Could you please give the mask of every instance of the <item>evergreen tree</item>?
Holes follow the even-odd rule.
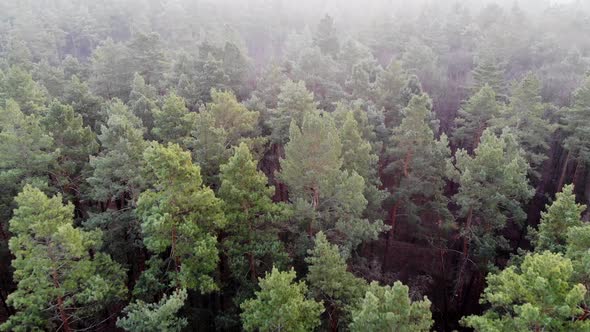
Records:
[[[297,125],[301,125],[305,114],[317,110],[317,104],[314,100],[314,94],[308,91],[303,81],[296,82],[292,81],[287,81],[280,87],[276,112],[272,113],[273,118],[271,119],[272,137],[273,142],[284,144],[288,141],[290,123],[294,120]]]
[[[185,104],[185,100],[172,92],[167,96],[161,109],[154,109],[154,126],[151,133],[161,142],[167,143],[168,142],[182,145],[186,144],[187,139],[196,122],[197,114],[189,111]]]
[[[89,126],[93,131],[98,132],[101,123],[103,123],[106,117],[103,111],[103,99],[94,95],[90,92],[87,84],[79,79],[77,76],[72,76],[69,82],[66,83],[64,94],[62,102],[68,105],[71,105],[75,112],[77,114],[81,115],[85,126]]]
[[[590,137],[588,129],[588,125],[590,120],[590,77],[588,77],[579,89],[574,94],[574,100],[573,107],[566,109],[564,117],[565,118],[566,128],[565,128],[569,135],[564,141],[564,147],[571,153],[571,157],[576,158],[586,165],[590,160]]]
[[[401,63],[397,61],[392,61],[385,70],[378,73],[375,85],[376,84],[377,106],[385,110],[386,118],[386,123],[391,127],[398,125],[401,120],[401,110],[407,105],[403,101],[403,91],[408,80],[407,75],[403,69]]]
[[[367,283],[362,279],[356,277],[351,273],[347,271],[348,266],[340,253],[338,246],[330,244],[323,232],[318,232],[315,237],[315,245],[313,249],[308,250],[308,256],[305,260],[309,265],[309,271],[306,277],[309,287],[310,294],[326,306],[329,319],[330,329],[335,332],[338,328],[347,318],[348,311],[352,305],[362,297]]]
[[[78,196],[79,191],[81,184],[85,181],[85,176],[84,172],[87,167],[89,160],[89,156],[93,155],[98,152],[99,146],[96,140],[96,136],[89,126],[84,127],[82,116],[74,112],[73,108],[54,101],[49,107],[47,114],[42,121],[45,128],[52,136],[56,152],[56,161],[50,172],[52,183],[63,193],[69,195]]]
[[[511,129],[515,136],[519,144],[525,150],[525,157],[530,166],[535,178],[540,178],[539,172],[543,163],[547,158],[547,153],[549,149],[549,141],[556,127],[544,118],[546,107],[542,102],[541,95],[541,84],[534,74],[530,73],[514,86],[510,99],[510,103],[507,107],[503,108],[498,119],[494,119],[490,121],[494,127],[500,130],[507,127]]]
[[[18,284],[17,290],[9,296],[9,302],[18,312],[0,327],[4,330],[24,331],[33,330],[58,330],[71,331],[77,326],[90,326],[99,319],[97,315],[108,305],[123,298],[126,291],[124,285],[124,273],[120,266],[105,255],[97,251],[101,244],[101,232],[86,232],[73,227],[73,204],[62,205],[62,196],[56,196],[49,198],[38,189],[26,185],[24,189],[16,198],[17,208],[10,222],[10,230],[14,235],[9,242],[10,249],[15,257],[12,264],[15,270],[14,277]]]
[[[227,89],[230,83],[230,79],[224,71],[222,61],[215,58],[212,53],[207,53],[207,56],[199,61],[198,65],[196,81],[197,81],[198,100],[203,103],[209,102],[211,99],[210,92],[212,89],[223,90]]]
[[[409,288],[398,281],[392,286],[381,286],[374,282],[370,284],[363,299],[352,311],[352,322],[348,328],[352,331],[388,331],[411,332],[423,332],[430,331],[433,324],[432,315],[430,309],[431,303],[426,297],[421,301],[411,301],[408,293]]]
[[[584,297],[587,291],[583,285],[572,282],[573,269],[571,261],[559,254],[547,252],[526,255],[521,266],[511,266],[496,274],[490,274],[487,279],[487,287],[482,297],[482,302],[491,306],[482,316],[470,316],[463,319],[461,323],[480,332],[503,331],[585,331],[590,328],[590,321],[579,319],[584,313]]]
[[[473,81],[471,88],[472,93],[476,93],[486,86],[489,86],[494,93],[494,97],[499,101],[506,101],[506,84],[504,78],[504,70],[492,55],[482,55],[472,73]]]
[[[242,142],[235,150],[234,154],[227,163],[221,166],[221,184],[218,194],[223,201],[224,210],[227,220],[226,235],[223,246],[229,258],[229,264],[232,275],[244,289],[242,293],[250,295],[259,277],[268,272],[268,267],[282,263],[287,259],[286,254],[278,238],[279,222],[286,217],[285,205],[273,203],[272,198],[275,189],[267,186],[268,180],[262,172],[257,170],[257,166],[246,144]]]
[[[420,96],[414,96],[403,112],[404,116],[399,126],[394,129],[387,152],[386,157],[389,162],[383,171],[384,175],[391,177],[391,200],[389,212],[390,228],[389,240],[393,240],[399,215],[403,215],[407,221],[425,227],[432,227],[432,225],[422,225],[422,221],[430,219],[436,223],[436,227],[449,226],[452,222],[452,218],[447,208],[448,201],[444,194],[444,190],[446,182],[446,170],[450,155],[447,138],[443,135],[439,140],[435,139],[431,123],[433,116],[430,110],[431,100],[425,93]],[[422,229],[417,233],[425,233]]]
[[[137,73],[135,73],[133,81],[132,88],[129,98],[129,107],[135,116],[141,119],[143,125],[146,129],[148,133],[151,132],[154,126],[154,112],[157,108],[156,102],[157,98],[156,92],[154,88],[146,83],[143,77]]]
[[[167,69],[167,64],[159,34],[153,32],[149,34],[137,33],[129,43],[129,54],[132,56],[130,60],[133,71],[143,77],[148,85],[156,85],[161,84],[164,75]]]
[[[147,169],[147,176],[154,180],[154,188],[143,192],[139,197],[137,213],[142,222],[141,227],[147,249],[168,261],[171,271],[167,271],[167,278],[170,282],[169,286],[173,286],[191,289],[197,289],[204,293],[214,290],[216,286],[210,274],[215,270],[218,260],[217,240],[215,232],[223,226],[225,222],[220,200],[216,198],[212,190],[203,186],[199,167],[192,164],[190,154],[184,151],[176,144],[165,146],[154,143],[144,151],[144,159]],[[146,271],[145,278],[149,278],[154,269]]]
[[[317,27],[317,30],[314,37],[314,45],[318,46],[323,53],[330,56],[335,57],[338,55],[340,48],[340,44],[338,39],[336,30],[334,26],[334,21],[332,17],[326,14],[320,21]]]
[[[480,145],[475,149],[473,157],[464,150],[460,150],[456,153],[454,169],[451,173],[455,180],[460,186],[458,193],[453,196],[453,202],[460,207],[458,217],[465,220],[461,232],[464,240],[463,249],[463,263],[459,273],[457,285],[461,289],[468,257],[472,253],[484,264],[494,258],[498,248],[508,248],[508,242],[500,233],[505,227],[508,221],[520,223],[527,217],[521,205],[532,197],[533,191],[528,184],[527,177],[528,166],[523,156],[523,152],[518,146],[513,135],[506,130],[499,138],[490,130],[485,130],[482,136]]]
[[[178,318],[178,311],[184,306],[187,296],[187,291],[184,289],[178,289],[169,297],[165,295],[158,303],[146,303],[140,300],[128,305],[123,311],[126,316],[117,320],[117,327],[121,328],[127,331],[134,332],[147,332],[151,331],[174,332],[180,332],[188,324],[186,318]]]
[[[5,108],[0,108],[0,184],[1,191],[0,208],[3,224],[0,231],[4,232],[13,208],[13,199],[21,190],[25,184],[30,183],[40,188],[48,188],[49,170],[55,159],[55,153],[53,149],[53,139],[40,124],[39,117],[35,115],[25,115],[20,109],[16,102],[9,100]]]
[[[496,95],[492,87],[486,85],[468,100],[465,104],[459,111],[458,117],[455,119],[456,129],[453,136],[454,141],[466,150],[471,152],[477,147],[480,142],[481,137],[483,133],[491,124],[491,120],[497,117],[500,109],[496,99]]]
[[[239,103],[232,92],[224,92],[213,89],[211,92],[212,100],[202,108],[196,119],[196,125],[188,144],[192,148],[195,161],[201,166],[206,183],[215,187],[219,186],[218,174],[220,165],[226,162],[231,154],[230,148],[236,146],[241,142],[246,142],[252,151],[260,151],[266,142],[262,137],[256,137],[259,112],[248,110],[243,104]]]
[[[143,152],[147,146],[143,138],[144,129],[141,122],[121,101],[115,100],[109,106],[107,124],[102,126],[101,133],[98,137],[101,143],[102,150],[98,156],[90,158],[90,164],[94,172],[87,180],[91,187],[91,196],[94,200],[105,202],[112,200],[122,202],[124,206],[127,200],[136,202],[144,184],[144,180],[138,170],[143,166]]]
[[[133,74],[130,62],[129,49],[124,45],[120,43],[115,43],[112,39],[108,39],[100,45],[93,53],[91,61],[91,75],[89,80],[89,84],[93,93],[104,98],[108,99],[116,97],[122,100],[126,100],[129,96]]]
[[[285,148],[285,157],[281,162],[281,170],[278,176],[280,180],[287,184],[291,201],[294,202],[295,214],[299,220],[301,226],[306,225],[308,237],[313,236],[317,230],[323,230],[328,236],[334,234],[341,234],[339,244],[343,245],[346,251],[354,250],[359,244],[368,239],[375,239],[384,228],[381,221],[370,223],[361,217],[368,203],[363,194],[365,183],[364,179],[354,171],[350,172],[341,170],[342,162],[342,145],[336,128],[333,119],[315,112],[309,112],[304,116],[301,129],[293,120],[290,130],[290,139]]]
[[[284,272],[280,272],[274,267],[271,272],[266,274],[265,278],[260,280],[260,291],[256,291],[256,297],[248,300],[241,304],[243,312],[241,316],[243,323],[243,327],[245,331],[259,331],[263,332],[278,331],[283,331],[304,332],[313,330],[320,325],[320,314],[324,311],[322,304],[306,298],[307,288],[305,282],[294,282],[296,275],[294,271]]]
[[[568,185],[563,188],[561,192],[556,194],[556,198],[554,202],[546,207],[546,212],[541,212],[541,221],[539,225],[538,231],[530,229],[533,240],[535,251],[539,252],[547,250],[556,253],[565,253],[567,236],[570,228],[582,226],[581,214],[586,210],[586,205],[577,204],[573,185]]]
[[[47,99],[47,93],[42,86],[33,80],[31,73],[20,67],[11,66],[4,75],[0,75],[1,80],[0,81],[0,106],[5,107],[8,100],[12,99],[14,101],[18,104],[22,112],[28,115],[35,114],[33,113],[40,114],[45,110],[45,106]]]

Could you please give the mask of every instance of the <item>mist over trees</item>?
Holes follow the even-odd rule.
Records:
[[[507,331],[590,331],[590,102],[590,3],[577,1],[523,0],[472,1],[202,0],[29,0],[0,2],[0,331]]]

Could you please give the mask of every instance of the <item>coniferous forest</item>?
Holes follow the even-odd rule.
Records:
[[[537,0],[457,1],[345,0],[0,0],[0,331],[258,331],[263,332],[354,331],[371,332],[470,331],[491,332],[590,331],[590,156],[590,2]]]

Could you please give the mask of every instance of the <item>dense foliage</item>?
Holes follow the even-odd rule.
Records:
[[[0,1],[0,331],[432,331],[590,331],[590,229],[586,207],[590,202],[590,75],[590,5],[584,1],[514,0],[479,1],[191,0]]]

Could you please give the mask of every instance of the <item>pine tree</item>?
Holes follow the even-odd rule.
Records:
[[[306,298],[307,288],[305,282],[294,282],[296,275],[294,271],[284,272],[280,272],[274,267],[271,272],[266,274],[265,278],[260,280],[260,291],[256,292],[255,298],[248,300],[241,304],[243,312],[241,316],[243,323],[243,327],[245,331],[259,331],[263,332],[278,331],[285,331],[302,332],[311,331],[320,325],[320,315],[324,310],[322,304]]]
[[[135,116],[141,119],[143,125],[149,134],[154,126],[154,111],[158,108],[156,103],[157,97],[156,92],[154,88],[146,83],[143,77],[137,73],[135,73],[133,81],[132,88],[129,98],[129,107]]]
[[[506,84],[504,78],[504,70],[492,55],[482,55],[472,73],[473,81],[471,88],[472,93],[476,93],[486,86],[489,86],[494,93],[495,97],[498,101],[504,101],[507,99],[506,94]]]
[[[399,126],[393,130],[386,156],[389,162],[383,171],[384,175],[391,177],[392,184],[390,188],[391,201],[389,210],[390,228],[389,239],[393,240],[399,215],[403,215],[407,221],[425,227],[430,227],[433,225],[422,225],[423,220],[433,220],[438,228],[452,224],[452,218],[447,208],[448,201],[444,195],[444,190],[446,182],[446,170],[450,155],[447,138],[443,135],[439,140],[435,139],[432,124],[431,99],[425,94],[418,96],[414,96],[403,112],[404,116]],[[424,233],[423,229],[417,233]]]
[[[179,332],[188,325],[187,319],[178,317],[178,312],[184,305],[187,298],[187,291],[184,289],[180,289],[168,296],[165,295],[158,303],[146,303],[140,300],[128,305],[123,311],[126,316],[117,320],[117,327],[121,328],[127,331],[134,332],[147,332],[151,331],[174,332]]]
[[[144,184],[144,180],[138,170],[143,166],[143,152],[147,146],[143,136],[145,130],[140,119],[133,114],[121,101],[115,100],[109,106],[107,123],[101,127],[101,133],[98,137],[101,143],[102,149],[99,155],[90,159],[90,164],[93,170],[92,174],[87,180],[91,187],[91,196],[94,200],[105,202],[112,200],[122,202],[125,206],[127,201],[136,202]]]
[[[165,99],[162,109],[154,109],[154,126],[151,133],[161,142],[168,143],[175,143],[184,146],[190,134],[196,123],[197,113],[190,112],[186,106],[184,99],[172,92]]]
[[[507,248],[508,244],[506,239],[500,233],[505,227],[508,221],[517,223],[521,222],[526,218],[526,214],[522,209],[522,204],[529,200],[534,192],[528,183],[527,178],[528,166],[521,150],[510,132],[506,130],[499,138],[490,130],[485,130],[482,136],[480,145],[475,149],[473,157],[464,150],[460,150],[456,153],[454,168],[451,175],[460,186],[458,193],[453,196],[453,200],[460,208],[458,217],[465,220],[461,232],[464,240],[463,249],[463,263],[460,270],[457,284],[460,293],[468,257],[472,254],[485,264],[495,257],[498,248]]]
[[[207,56],[199,61],[196,80],[197,80],[198,96],[198,100],[203,103],[211,101],[210,91],[213,89],[222,90],[227,89],[230,83],[230,79],[224,71],[222,61],[217,59],[210,52]]]
[[[16,198],[17,208],[10,222],[10,230],[14,235],[10,241],[9,247],[15,257],[11,265],[15,270],[14,277],[18,284],[17,290],[9,295],[8,301],[18,312],[0,327],[4,330],[24,331],[33,330],[58,330],[71,331],[77,326],[91,326],[96,320],[98,313],[108,305],[123,298],[126,292],[124,284],[125,275],[121,267],[107,256],[97,251],[101,245],[101,235],[100,231],[86,232],[73,227],[73,204],[62,205],[62,197],[58,195],[50,198],[37,189],[27,185]]]
[[[81,115],[85,126],[89,126],[93,131],[98,132],[99,127],[105,120],[106,116],[103,111],[103,99],[94,95],[90,92],[87,84],[79,79],[77,76],[72,76],[69,82],[66,83],[64,94],[62,102],[68,105],[71,105],[75,112],[77,114]]]
[[[531,168],[532,174],[534,178],[539,178],[542,165],[547,158],[547,153],[549,149],[549,143],[551,136],[555,129],[554,125],[550,124],[548,120],[544,119],[546,107],[542,102],[541,95],[541,83],[534,74],[530,73],[514,86],[510,99],[510,104],[501,111],[498,119],[492,119],[491,122],[498,132],[507,127],[511,128],[519,144],[525,150],[525,157]]]
[[[367,283],[362,279],[356,277],[351,273],[347,271],[348,266],[340,253],[338,246],[330,244],[323,232],[318,232],[315,237],[315,245],[313,249],[308,250],[308,256],[305,260],[308,265],[309,272],[306,277],[310,293],[314,298],[324,303],[328,312],[330,330],[337,331],[339,326],[347,319],[348,310],[356,301],[362,297]]]
[[[566,109],[565,112],[564,118],[566,125],[565,129],[569,135],[564,141],[564,146],[570,153],[571,157],[578,159],[583,164],[588,164],[590,161],[590,136],[588,133],[588,126],[590,119],[590,77],[588,77],[579,89],[574,94],[574,98],[573,107]]]
[[[131,56],[131,64],[133,72],[137,73],[143,77],[148,85],[157,85],[161,83],[168,66],[160,37],[157,33],[151,33],[147,34],[141,33],[137,33],[129,43],[129,53]]]
[[[108,39],[93,51],[91,62],[91,75],[89,81],[90,87],[93,93],[106,99],[110,99],[116,97],[125,101],[129,96],[131,85],[133,78],[133,73],[129,53],[129,49],[121,43],[117,43],[110,39]]]
[[[268,267],[284,262],[287,258],[281,243],[278,238],[279,222],[284,220],[287,212],[284,205],[273,203],[272,198],[275,189],[267,186],[268,180],[264,173],[259,171],[250,151],[245,143],[241,143],[235,150],[233,155],[226,164],[221,166],[221,185],[218,192],[219,197],[223,200],[223,206],[227,221],[226,234],[223,246],[229,258],[229,263],[232,275],[241,285],[242,293],[250,295],[259,277],[268,272]]]
[[[214,187],[219,187],[219,166],[226,162],[231,155],[231,148],[242,142],[246,143],[252,151],[260,151],[267,141],[258,135],[257,127],[259,115],[258,111],[250,111],[243,104],[239,103],[232,92],[224,92],[213,89],[211,92],[212,100],[202,108],[196,119],[196,125],[187,144],[192,148],[195,161],[201,166],[206,183]]]
[[[0,75],[1,80],[0,81],[0,107],[6,107],[7,101],[11,99],[18,104],[22,112],[28,115],[35,114],[40,114],[46,109],[47,95],[46,90],[36,82],[33,79],[31,73],[20,67],[11,66],[4,75]]]
[[[228,146],[236,145],[243,138],[250,136],[255,132],[258,121],[259,114],[254,111],[250,111],[242,104],[238,102],[235,96],[232,92],[224,92],[213,89],[211,92],[211,102],[206,104],[200,113],[210,113],[215,120],[215,127],[223,129],[227,134]]]
[[[517,331],[585,331],[590,329],[590,320],[577,319],[584,314],[584,297],[587,291],[583,285],[572,282],[573,269],[571,261],[560,254],[545,252],[526,255],[521,266],[511,266],[496,274],[490,274],[487,279],[487,287],[482,297],[482,303],[487,304],[491,307],[483,315],[465,317],[461,322],[467,327],[473,328],[477,331],[486,332],[498,331],[502,332]]]
[[[458,116],[455,121],[456,127],[455,131],[453,135],[453,140],[463,148],[470,152],[474,150],[480,142],[481,137],[484,131],[490,126],[492,119],[498,116],[500,110],[499,105],[496,100],[496,95],[492,87],[486,85],[468,100],[460,110]]]
[[[335,58],[338,54],[340,49],[340,44],[338,39],[336,30],[334,26],[334,22],[333,18],[326,14],[320,21],[317,27],[317,30],[314,37],[314,44],[319,47],[323,54],[329,55]]]
[[[409,288],[398,281],[392,286],[381,286],[374,282],[370,284],[362,301],[352,311],[352,322],[349,327],[352,332],[363,331],[385,331],[408,332],[423,332],[430,331],[433,325],[432,315],[430,309],[431,303],[425,296],[423,301],[411,301],[408,293]]]
[[[25,184],[30,183],[40,188],[47,188],[48,184],[50,167],[53,163],[56,155],[53,149],[53,139],[40,124],[39,117],[35,115],[25,115],[20,109],[16,102],[9,100],[5,108],[0,108],[0,171],[0,194],[0,203],[1,219],[3,224],[0,230],[3,233],[9,219],[13,208],[13,199],[21,190]]]
[[[565,253],[567,248],[566,243],[568,230],[574,227],[582,226],[581,214],[586,210],[586,206],[581,204],[577,204],[573,185],[568,185],[563,188],[561,192],[556,194],[556,198],[554,202],[546,207],[546,212],[541,212],[541,221],[537,232],[530,228],[532,235],[536,253],[547,250],[556,253]]]
[[[301,128],[293,120],[290,130],[290,139],[285,148],[285,157],[281,162],[281,170],[277,177],[288,186],[290,198],[294,204],[295,214],[300,222],[300,226],[306,225],[308,237],[312,237],[317,230],[322,230],[329,236],[333,233],[342,233],[345,237],[340,236],[341,244],[348,251],[354,250],[359,244],[368,239],[375,239],[384,228],[381,221],[370,223],[361,217],[368,203],[363,194],[365,187],[365,180],[354,171],[350,172],[341,169],[342,165],[342,145],[336,128],[332,118],[315,112],[310,112],[305,114]]]
[[[168,261],[172,270],[167,272],[167,278],[170,282],[169,286],[173,286],[191,289],[197,289],[204,293],[214,290],[216,286],[210,274],[215,270],[218,260],[217,240],[215,232],[224,226],[225,222],[220,200],[216,198],[212,190],[203,186],[199,167],[192,164],[190,154],[175,144],[165,146],[154,143],[144,151],[144,159],[147,169],[147,177],[154,180],[154,188],[143,192],[139,197],[137,213],[142,222],[141,227],[147,249]]]
[[[377,102],[376,103],[378,107],[385,110],[386,118],[386,123],[391,127],[397,126],[401,120],[401,111],[408,103],[404,104],[402,94],[407,82],[408,78],[399,61],[392,61],[384,71],[379,72],[375,83],[376,87]]]
[[[279,144],[284,144],[288,141],[289,135],[289,127],[293,119],[297,125],[301,125],[305,114],[317,110],[317,103],[315,102],[313,93],[309,92],[305,86],[305,82],[301,81],[296,82],[292,81],[287,81],[281,86],[278,98],[277,109],[272,115],[271,123],[272,133],[272,141]]]
[[[96,136],[89,126],[84,127],[82,116],[75,113],[72,107],[54,101],[49,107],[48,111],[42,122],[46,130],[52,135],[55,148],[56,148],[56,161],[50,172],[53,185],[59,189],[59,191],[67,195],[78,196],[80,186],[85,181],[85,176],[84,172],[88,165],[89,156],[93,155],[98,152],[99,146],[96,140]]]

